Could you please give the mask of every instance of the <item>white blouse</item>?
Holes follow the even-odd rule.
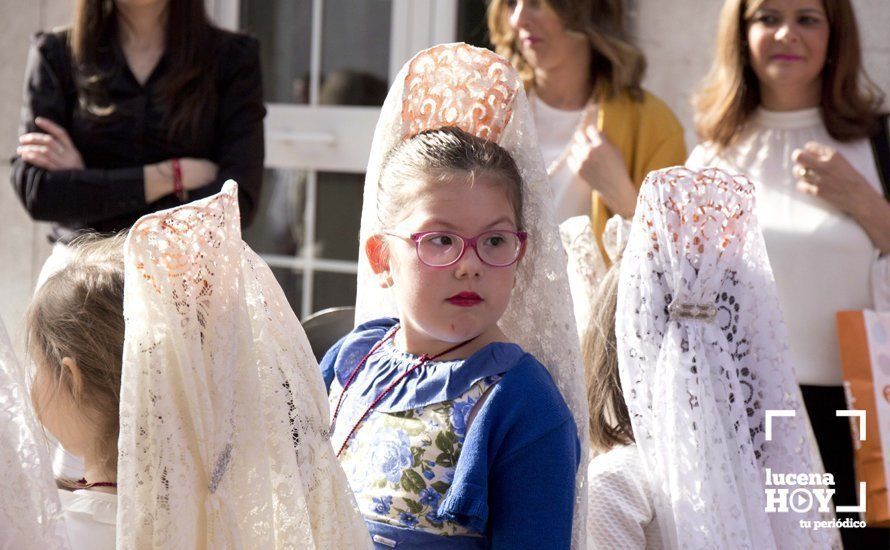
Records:
[[[539,146],[546,167],[550,167],[565,152],[571,141],[585,110],[561,110],[550,106],[533,94],[529,98],[538,136]],[[564,160],[559,167],[549,178],[553,197],[553,204],[556,222],[560,223],[574,216],[589,215],[592,207],[591,187],[572,171]]]
[[[872,308],[874,304],[870,277],[876,251],[865,231],[851,218],[821,198],[805,194],[796,189],[797,181],[792,172],[792,152],[810,141],[822,143],[838,151],[881,193],[881,185],[869,140],[860,139],[849,142],[838,142],[829,135],[822,122],[818,108],[786,112],[773,112],[761,108],[753,116],[744,133],[734,145],[720,152],[711,144],[698,145],[686,163],[690,168],[719,167],[747,175],[755,184],[757,191],[757,213],[763,232],[789,334],[789,345],[799,384],[840,386],[842,382],[835,322],[836,311]]]
[[[587,540],[589,549],[662,549],[663,545],[659,526],[656,519],[651,492],[636,445],[616,447],[591,459],[588,468],[588,493]]]
[[[108,493],[86,490],[79,490],[71,491],[60,489],[59,494],[71,549],[76,550],[115,550],[117,495]]]

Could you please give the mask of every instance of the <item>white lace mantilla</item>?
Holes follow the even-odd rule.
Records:
[[[46,439],[33,411],[26,383],[26,375],[14,355],[4,325],[0,321],[0,469],[0,549],[37,548],[54,550],[68,548],[63,513],[52,474],[51,461]]]
[[[787,354],[787,335],[775,292],[775,285],[754,209],[754,187],[747,179],[712,168],[696,173],[680,167],[651,172],[641,189],[630,238],[622,261],[616,323],[621,381],[645,471],[649,474],[665,548],[730,548],[827,548],[837,532],[802,528],[798,521],[829,519],[815,511],[766,513],[765,469],[787,473],[823,471],[811,442],[807,417]],[[766,439],[766,410],[794,410],[796,418],[772,419],[772,441]]]
[[[560,236],[567,255],[567,273],[579,336],[582,341],[591,321],[595,299],[598,288],[610,265],[603,257],[591,225],[590,217],[586,215],[569,218],[559,225]],[[614,263],[619,257],[625,248],[631,225],[630,220],[626,220],[617,214],[607,221],[602,238],[609,262]]]
[[[227,181],[221,193],[197,202],[142,217],[131,229],[126,243],[126,327],[120,417],[118,548],[361,548],[370,545],[368,534],[326,435],[329,416],[324,384],[305,335],[270,269],[241,239],[236,184]]]

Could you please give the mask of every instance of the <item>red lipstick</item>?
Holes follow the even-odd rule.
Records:
[[[453,305],[460,307],[472,307],[478,305],[484,301],[479,295],[474,292],[461,292],[450,297],[446,300]]]

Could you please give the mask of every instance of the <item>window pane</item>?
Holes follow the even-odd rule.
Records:
[[[457,41],[461,41],[478,47],[487,48],[491,48],[487,24],[486,13],[487,3],[479,0],[459,0],[458,5],[458,18]]]
[[[259,204],[252,225],[243,232],[243,239],[259,254],[297,255],[304,241],[304,226],[305,192],[307,172],[298,170],[266,169],[264,173],[264,182]]]
[[[327,259],[357,261],[358,245],[364,182],[364,174],[353,174],[325,172],[318,174],[316,229],[316,256]]]
[[[299,319],[301,317],[302,297],[302,287],[303,275],[298,271],[287,268],[277,268],[273,267],[272,271],[285,294],[290,305]]]
[[[322,71],[319,103],[331,105],[357,105],[374,106],[381,105],[387,93],[389,64],[392,0],[325,0],[324,5],[322,43]]]
[[[265,98],[266,102],[308,104],[312,14],[312,0],[240,0],[240,27],[260,39]]]
[[[314,276],[314,295],[313,312],[319,311],[327,308],[341,306],[354,306],[357,286],[356,281],[356,275],[348,274],[320,272],[316,272]]]

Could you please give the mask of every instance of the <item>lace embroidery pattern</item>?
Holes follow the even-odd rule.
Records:
[[[0,321],[0,467],[4,473],[0,478],[0,494],[4,497],[0,502],[0,548],[45,548],[55,550],[68,548],[63,512],[52,472],[50,457],[45,438],[32,408],[26,384],[26,376],[15,356],[7,336],[4,325]]]
[[[653,488],[659,522],[666,537],[679,548],[810,548],[831,546],[833,533],[800,528],[799,519],[821,520],[819,513],[765,513],[764,468],[777,472],[821,472],[821,464],[811,445],[807,420],[792,366],[787,360],[787,337],[763,240],[754,212],[754,187],[746,178],[713,169],[696,172],[677,167],[650,173],[641,190],[630,238],[622,260],[616,322],[621,380],[640,453]],[[796,409],[796,419],[774,427],[773,441],[766,441],[764,425],[766,409]]]
[[[406,99],[403,103],[402,110],[406,139],[425,130],[449,126],[456,126],[483,139],[498,141],[511,118],[513,100],[518,90],[516,81],[512,77],[512,67],[502,58],[487,54],[477,48],[443,45],[423,51],[411,60],[405,80]]]
[[[367,548],[368,533],[327,439],[328,407],[323,381],[302,329],[268,266],[241,240],[236,184],[227,182],[221,193],[199,201],[143,217],[131,229],[125,250],[125,337],[120,416],[118,543],[123,547]]]

